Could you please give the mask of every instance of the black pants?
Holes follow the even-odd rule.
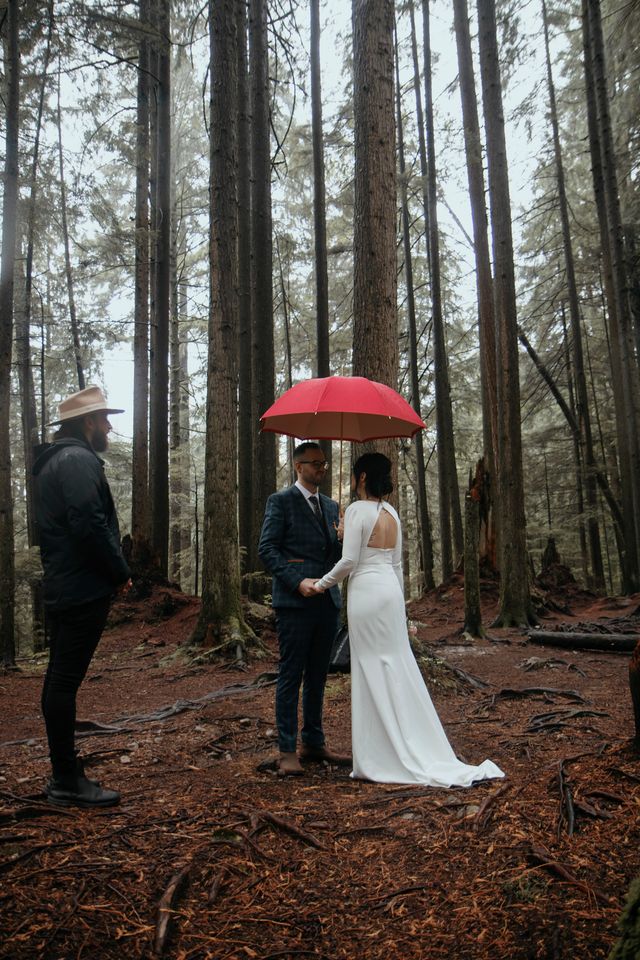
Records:
[[[105,626],[112,598],[108,596],[61,611],[52,611],[47,613],[50,647],[50,655],[42,692],[41,705],[45,721],[54,778],[72,775],[76,768],[75,741],[76,699],[77,692],[85,676]]]
[[[276,722],[278,731],[279,749],[283,752],[295,752],[297,743],[299,691],[303,684],[303,723],[301,738],[304,744],[315,747],[325,745],[322,721],[324,691],[332,647],[337,628],[338,612],[328,592],[316,598],[309,598],[302,608],[276,608],[276,619],[279,643],[280,659],[276,691]]]

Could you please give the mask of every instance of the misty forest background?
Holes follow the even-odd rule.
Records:
[[[92,382],[106,386],[111,404],[131,410],[132,441],[115,418],[107,469],[135,572],[152,572],[203,598],[194,640],[243,647],[251,638],[242,613],[242,597],[265,592],[256,547],[266,496],[291,480],[289,440],[258,432],[259,415],[291,384],[307,377],[358,374],[386,382],[402,392],[428,425],[414,440],[378,443],[397,465],[397,500],[406,534],[405,570],[413,597],[450,577],[463,555],[465,522],[480,522],[472,548],[484,572],[500,571],[500,623],[525,624],[531,620],[530,584],[542,565],[560,559],[583,585],[599,593],[631,593],[640,589],[640,233],[640,2],[636,0],[437,0],[353,0],[352,5],[314,0],[143,0],[138,3],[8,0],[1,4],[3,200],[0,306],[0,638],[4,665],[44,644],[30,468],[61,397]],[[334,443],[325,491],[337,495],[338,448]],[[131,397],[113,370],[130,363],[134,371]]]

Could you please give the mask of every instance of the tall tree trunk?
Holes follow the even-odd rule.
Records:
[[[569,215],[555,94],[550,53],[546,3],[542,0],[548,88],[559,208],[562,230],[567,289],[572,338],[572,352],[576,394],[578,420],[583,451],[579,461],[584,466],[583,479],[589,511],[587,522],[593,589],[603,593],[605,588],[599,529],[597,518],[597,494],[595,474],[595,461],[583,355],[580,311],[569,220]]]
[[[51,45],[54,23],[53,4],[52,0],[48,4],[48,25],[40,89],[38,99],[26,221],[26,247],[24,293],[24,308],[16,318],[16,352],[19,376],[24,464],[24,483],[26,506],[27,540],[29,548],[38,544],[38,533],[35,518],[34,487],[32,473],[34,457],[34,448],[39,442],[37,413],[32,361],[31,338],[32,311],[33,263],[41,130],[51,53]],[[44,607],[41,581],[31,586],[33,652],[44,650],[45,644]]]
[[[612,512],[612,520],[614,536],[619,561],[620,579],[619,591],[624,592],[624,570],[625,564],[624,555],[625,551],[622,512],[619,505],[620,496],[618,463],[615,454],[615,444],[612,445],[614,465],[610,475],[612,482],[617,484],[617,489],[615,493],[610,490],[609,497],[616,505],[617,513]],[[583,329],[588,375],[588,380],[591,390],[591,401],[597,429],[598,445],[601,461],[607,470],[607,453],[600,410],[600,403],[596,387],[587,331]],[[612,578],[612,567],[608,544],[606,523],[603,523],[608,564],[610,585],[609,590],[613,593]],[[601,489],[600,508],[602,513],[604,508],[603,499],[609,506],[609,501],[605,492]]]
[[[623,227],[626,270],[629,288],[629,302],[634,334],[636,354],[636,362],[640,368],[640,252],[638,248],[638,237],[640,230],[638,224],[625,223]]]
[[[252,192],[251,212],[252,326],[252,370],[254,451],[253,500],[254,508],[253,533],[255,541],[261,527],[266,499],[276,488],[276,434],[259,432],[259,418],[275,400],[274,324],[273,320],[271,178],[267,11],[267,0],[249,0],[249,48],[251,91],[251,170]],[[251,569],[259,568],[256,543],[251,543],[254,559]]]
[[[436,401],[436,420],[438,463],[442,575],[444,581],[453,571],[455,553],[457,562],[462,557],[464,545],[459,490],[455,454],[451,400],[442,298],[437,201],[437,180],[433,107],[430,31],[430,0],[422,0],[425,91],[425,114],[427,161],[427,189],[429,245],[431,274],[432,321],[434,353],[434,374]]]
[[[285,388],[288,389],[293,385],[290,319],[289,311],[290,303],[287,286],[285,283],[284,270],[278,237],[277,234],[275,238],[276,246],[276,252],[278,264],[283,320],[285,348],[285,365],[286,373]],[[293,451],[295,447],[295,442],[293,437],[286,437],[289,463],[293,469]],[[331,491],[327,491],[328,496]]]
[[[150,91],[149,20],[149,0],[140,0],[140,37],[138,59],[137,94],[135,254],[134,328],[133,349],[133,429],[132,452],[132,506],[131,521],[132,557],[135,562],[148,563],[150,558],[149,499],[148,492],[149,474],[148,451],[149,434],[148,423],[149,400],[149,255],[150,245],[149,222],[150,135],[149,95]]]
[[[396,186],[393,60],[394,0],[352,0],[352,13],[354,72],[354,129],[355,151],[354,212],[353,372],[396,388],[398,367],[396,249]],[[396,444],[392,439],[369,445],[357,445],[354,456],[373,447],[389,457],[397,474]]]
[[[239,4],[237,8],[238,26],[238,132],[238,286],[239,308],[239,385],[238,408],[239,430],[238,454],[239,518],[239,533],[243,556],[243,568],[245,572],[257,568],[257,535],[254,531],[253,457],[254,439],[252,385],[251,248],[250,129],[249,85],[247,67],[247,15],[246,4]]]
[[[640,585],[640,408],[638,374],[634,356],[633,333],[630,314],[615,157],[608,99],[607,77],[599,0],[583,0],[583,29],[591,156],[603,251],[608,260],[609,281],[606,288],[611,329],[611,343],[615,366],[612,372],[612,382],[617,393],[616,412],[618,439],[625,520],[625,577],[627,590],[637,590]]]
[[[210,107],[210,277],[209,355],[207,385],[207,442],[206,449],[202,609],[193,637],[197,642],[209,637],[214,647],[232,644],[240,657],[244,639],[248,633],[241,611],[240,566],[237,515],[237,424],[238,328],[237,272],[237,72],[238,68],[236,4],[243,0],[209,0],[211,90]]]
[[[497,327],[498,466],[500,571],[500,609],[495,625],[510,626],[524,626],[531,622],[533,616],[530,598],[527,558],[521,435],[516,302],[509,186],[494,0],[478,0],[480,55],[486,140],[495,284],[494,302]]]
[[[180,537],[180,551],[183,558],[181,566],[181,582],[188,585],[191,579],[192,572],[191,549],[191,525],[189,519],[190,495],[190,473],[191,451],[189,393],[188,339],[183,333],[180,338],[178,355],[180,392],[179,399],[180,444],[180,470],[182,478],[182,507]],[[183,331],[188,318],[187,282],[183,276],[179,288],[180,318]]]
[[[148,365],[146,389],[147,395],[147,435],[148,439],[147,464],[147,526],[149,537],[149,562],[154,563],[153,555],[152,532],[155,521],[155,505],[153,501],[153,486],[152,471],[153,467],[152,408],[151,400],[153,359],[156,353],[157,321],[157,248],[159,223],[158,194],[158,103],[159,99],[158,86],[159,67],[158,36],[158,0],[147,0],[148,4],[150,41],[148,46],[149,62],[149,245],[148,253],[149,261],[149,288],[148,293],[149,313],[148,336]]]
[[[48,420],[47,407],[46,374],[46,357],[50,339],[50,326],[44,317],[52,318],[51,301],[51,249],[47,245],[47,271],[45,284],[46,288],[46,311],[42,296],[40,294],[40,336],[39,383],[40,389],[39,393],[40,407],[40,443],[44,444],[46,440],[46,430],[45,425]]]
[[[11,369],[13,326],[13,306],[18,188],[18,154],[20,65],[18,32],[19,0],[8,0],[5,27],[6,126],[2,234],[2,247],[0,263],[0,651],[3,667],[8,668],[15,664],[15,584],[13,503],[11,477],[10,416],[11,408]]]
[[[18,360],[22,419],[28,544],[33,547],[37,542],[32,476],[33,448],[38,442],[38,427],[31,350],[32,289],[33,285],[33,261],[38,185],[40,143],[44,106],[51,52],[51,43],[54,23],[53,2],[49,0],[48,9],[49,19],[36,118],[26,223],[26,246],[24,296],[24,309],[16,330],[16,352]]]
[[[496,453],[498,446],[496,362],[496,331],[486,206],[482,148],[467,4],[466,0],[453,0],[455,26],[469,196],[473,230],[473,246],[475,258],[478,307],[484,458],[485,468],[493,482],[496,477]],[[485,529],[479,538],[486,552],[480,556],[480,561],[494,570],[497,566],[494,506],[489,502]],[[490,501],[498,490],[490,490]]]
[[[196,466],[194,460],[193,464],[194,516],[194,535],[193,539],[194,569],[193,592],[195,596],[198,596],[200,591],[200,559],[201,553],[200,538],[199,493],[199,486]]]
[[[579,432],[577,428],[572,434],[572,440],[574,459],[578,531],[583,581],[588,588],[592,586],[591,582],[588,557],[586,532],[584,518],[584,464]],[[564,308],[564,304],[561,304],[561,314],[563,330],[563,346],[567,376],[568,404],[577,426],[578,423],[578,414],[576,409],[575,394],[573,382],[573,364]]]
[[[69,312],[73,349],[79,389],[84,389],[86,386],[75,303],[73,276],[71,263],[70,242],[67,212],[67,204],[62,135],[61,114],[60,79],[61,67],[59,62],[58,69],[57,113],[58,147],[60,186],[61,217],[65,258],[65,268],[69,306]]]
[[[462,632],[474,637],[483,637],[485,633],[482,624],[480,597],[479,547],[480,527],[480,492],[472,481],[465,497],[465,540],[464,563],[464,608],[465,620]]]
[[[179,249],[180,241],[179,236],[181,219],[178,209],[178,201],[174,198],[172,205],[171,254],[171,314],[169,368],[170,374],[169,385],[170,489],[169,577],[182,585],[184,581],[181,574],[182,556],[182,533],[184,521],[185,493],[188,483],[188,474],[185,476],[182,442],[181,397],[184,387],[181,380],[181,317],[180,310],[182,303],[180,292],[185,255]],[[175,195],[177,191],[175,181],[175,162],[172,177],[172,189]]]
[[[150,485],[153,516],[151,531],[154,560],[163,576],[168,574],[169,511],[169,469],[168,440],[170,288],[171,210],[171,93],[170,0],[159,0],[157,11],[158,93],[157,118],[157,224],[155,251],[155,334],[150,362]]]
[[[290,304],[289,299],[289,295],[285,278],[279,239],[276,234],[275,241],[280,291],[280,298],[282,306],[282,313],[284,332],[285,358],[285,367],[286,373],[285,384],[285,388],[288,389],[293,385],[292,375],[292,356],[290,327],[289,310]]]
[[[320,54],[320,31],[319,0],[310,0],[310,50],[312,129],[314,188],[313,208],[314,212],[315,274],[316,286],[316,324],[317,336],[316,359],[316,377],[329,377],[330,370],[328,295],[325,172],[322,109]],[[330,441],[322,443],[328,465],[322,485],[323,492],[330,497],[332,489],[332,445]]]
[[[405,277],[407,296],[409,359],[412,406],[418,415],[422,417],[419,384],[417,330],[413,274],[413,270],[408,199],[407,173],[405,159],[400,78],[396,30],[395,41],[396,96],[396,115],[403,237]],[[426,471],[422,430],[418,431],[413,440],[415,452],[417,501],[419,521],[419,537],[422,566],[423,581],[420,585],[420,592],[432,589],[435,585],[433,574],[433,549],[431,535],[431,529],[426,490]],[[411,7],[412,23],[412,38],[415,42],[415,33],[413,21],[413,10]]]

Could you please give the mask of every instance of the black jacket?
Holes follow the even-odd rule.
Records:
[[[36,516],[41,554],[44,570],[44,602],[47,608],[59,610],[89,602],[113,593],[117,586],[129,580],[130,572],[122,553],[117,516],[111,493],[104,473],[103,462],[86,442],[70,438],[55,441],[42,452],[34,464],[36,499]]]

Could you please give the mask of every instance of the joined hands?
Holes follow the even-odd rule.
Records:
[[[298,586],[298,590],[305,598],[316,596],[323,593],[325,589],[317,587],[318,579],[304,578]]]

